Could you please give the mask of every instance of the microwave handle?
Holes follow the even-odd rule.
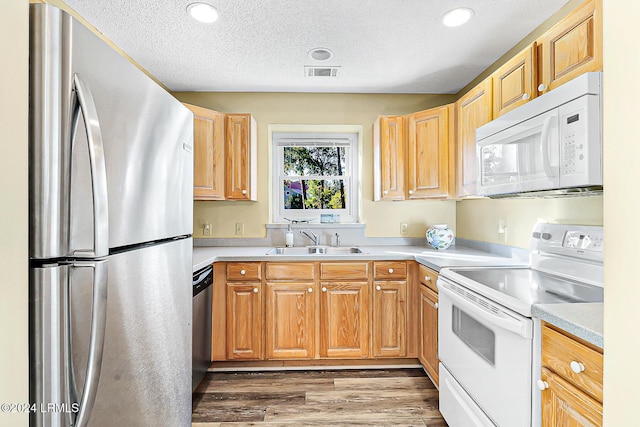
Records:
[[[553,168],[551,165],[549,153],[550,131],[552,119],[556,116],[550,114],[544,121],[541,134],[541,154],[544,170],[547,177],[554,177],[555,175]]]

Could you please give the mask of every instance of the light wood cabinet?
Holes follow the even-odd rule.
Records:
[[[373,350],[372,352],[374,357],[402,357],[406,356],[407,332],[406,328],[407,312],[407,283],[405,279],[404,281],[374,281],[373,302],[373,325],[372,329],[373,339]]]
[[[542,367],[540,388],[542,389],[542,427],[569,426],[602,426],[602,404],[603,353],[601,349],[543,322],[542,331]]]
[[[492,112],[493,106],[492,79],[487,78],[460,98],[455,104],[456,116],[456,144],[454,168],[455,169],[456,197],[463,197],[476,195],[477,175],[476,142],[476,129],[492,120],[493,116]]]
[[[405,125],[405,120],[403,116],[381,116],[375,121],[373,135],[374,161],[374,200],[405,200],[405,170],[404,166],[406,154]]]
[[[198,106],[187,104],[183,104],[194,113],[194,200],[224,200],[225,196],[224,177],[224,144],[225,140],[224,127],[224,114]]]
[[[535,94],[534,88],[535,86],[536,72],[534,60],[534,45],[531,45],[510,59],[492,74],[493,98],[493,116],[497,117],[529,101]]]
[[[226,139],[225,147],[226,155],[225,174],[226,200],[257,200],[257,128],[255,120],[250,114],[237,114],[226,114],[225,121]]]
[[[449,172],[448,168],[450,131],[454,128],[449,125],[449,119],[452,114],[453,104],[408,115],[407,122],[408,135],[407,160],[407,195],[409,199],[416,199],[447,196],[449,188],[448,178]]]
[[[569,426],[593,427],[602,426],[603,420],[603,410],[602,403],[593,399],[576,387],[559,376],[547,369],[543,368],[541,379],[547,383],[548,388],[543,391],[542,400],[542,427],[571,427]]]
[[[369,282],[344,281],[328,282],[321,281],[320,285],[321,289],[320,300],[320,357],[327,358],[369,358]]]
[[[316,295],[314,283],[273,283],[267,282],[266,287],[266,359],[312,359],[315,354],[314,346],[315,342],[315,317]]]
[[[419,281],[419,330],[420,336],[419,359],[424,368],[437,387],[439,382],[438,366],[439,362],[438,355],[438,302],[437,285],[438,273],[426,266],[420,265],[418,269]]]
[[[553,89],[572,79],[582,73],[592,71],[601,71],[603,65],[602,42],[602,0],[588,0],[568,15],[537,40],[538,76],[538,83],[537,92],[541,94]]]
[[[264,330],[262,286],[260,282],[252,283],[232,283],[228,282],[226,292],[227,301],[226,314],[226,324],[227,328],[226,337],[227,359],[232,360],[258,360],[263,358],[263,340]]]

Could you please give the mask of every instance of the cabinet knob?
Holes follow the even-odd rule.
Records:
[[[380,291],[381,290],[381,286],[379,285],[377,285],[376,288],[376,290]]]
[[[414,193],[414,191],[413,190],[409,190],[408,192],[410,195]]]
[[[576,361],[572,361],[570,364],[571,369],[574,373],[578,374],[584,371],[585,371],[585,367],[583,363]]]
[[[389,268],[388,271],[389,274],[391,274],[395,271],[394,270],[393,268]]]
[[[327,288],[326,287],[322,287],[322,292],[327,292]]]
[[[386,195],[390,192],[388,190],[384,190],[383,193],[384,194]]]
[[[425,282],[429,282],[431,281],[431,277],[429,276],[425,276],[424,278]]]
[[[549,386],[548,382],[544,381],[540,379],[541,380],[537,380],[536,385],[537,383],[537,387],[541,390],[544,390],[548,388],[549,388]]]
[[[309,293],[312,293],[313,292],[313,288],[309,287],[308,290]]]
[[[253,291],[254,293],[258,293],[259,289],[258,291],[258,288],[254,288]]]
[[[522,100],[526,100],[525,101],[529,99],[530,97],[530,95],[526,93],[522,95]]]
[[[248,194],[247,193],[247,190],[243,190],[240,192],[244,195]]]
[[[548,89],[548,86],[546,84],[542,83],[540,85],[539,83],[538,90],[540,92],[542,92]]]
[[[435,304],[434,302],[434,306],[437,310],[439,306],[439,304],[437,302]]]
[[[240,272],[241,275],[245,275],[246,273],[246,272],[243,268]]]

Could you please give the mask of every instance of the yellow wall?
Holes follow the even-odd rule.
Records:
[[[0,158],[0,372],[0,403],[28,403],[28,204],[28,34],[28,0],[4,0],[0,11],[0,49],[3,59],[0,86],[0,137],[2,154]],[[27,426],[28,419],[25,413],[6,413],[0,410],[0,426]]]
[[[640,342],[637,337],[637,328],[640,323],[640,288],[637,277],[640,261],[637,238],[640,234],[640,199],[638,194],[640,147],[640,128],[638,124],[639,109],[635,101],[640,95],[639,79],[640,73],[640,58],[635,54],[637,42],[640,38],[640,2],[604,0],[604,90],[604,182],[606,190],[604,198],[605,252],[605,299],[604,334],[605,338],[604,395],[605,426],[612,427],[638,425],[640,395],[638,388],[640,381],[640,370],[634,368],[640,359]]]
[[[593,225],[602,225],[603,205],[603,196],[584,197],[547,199],[488,199],[466,200],[457,203],[457,237],[524,248],[529,248],[529,237],[534,225],[538,221],[572,224]],[[498,234],[498,224],[499,220],[504,220],[508,229],[505,235]]]
[[[366,226],[366,235],[378,237],[400,236],[400,222],[409,223],[408,237],[423,237],[428,226],[437,223],[448,223],[453,227],[455,223],[455,201],[445,201],[373,202],[372,135],[372,126],[379,114],[405,114],[452,102],[453,95],[325,94],[292,93],[216,93],[184,92],[173,94],[182,101],[223,112],[251,112],[258,123],[258,202],[196,202],[194,208],[194,237],[202,237],[202,223],[211,222],[214,237],[235,237],[235,223],[245,223],[245,237],[263,237],[266,233],[265,224],[269,222],[269,167],[268,124],[339,124],[362,125],[364,129],[363,141],[362,194],[363,199],[361,216]]]

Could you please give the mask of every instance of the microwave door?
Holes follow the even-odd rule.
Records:
[[[491,195],[515,193],[556,188],[559,182],[558,175],[558,117],[557,110],[553,110],[494,134],[478,142],[478,152],[480,179],[480,195]]]

